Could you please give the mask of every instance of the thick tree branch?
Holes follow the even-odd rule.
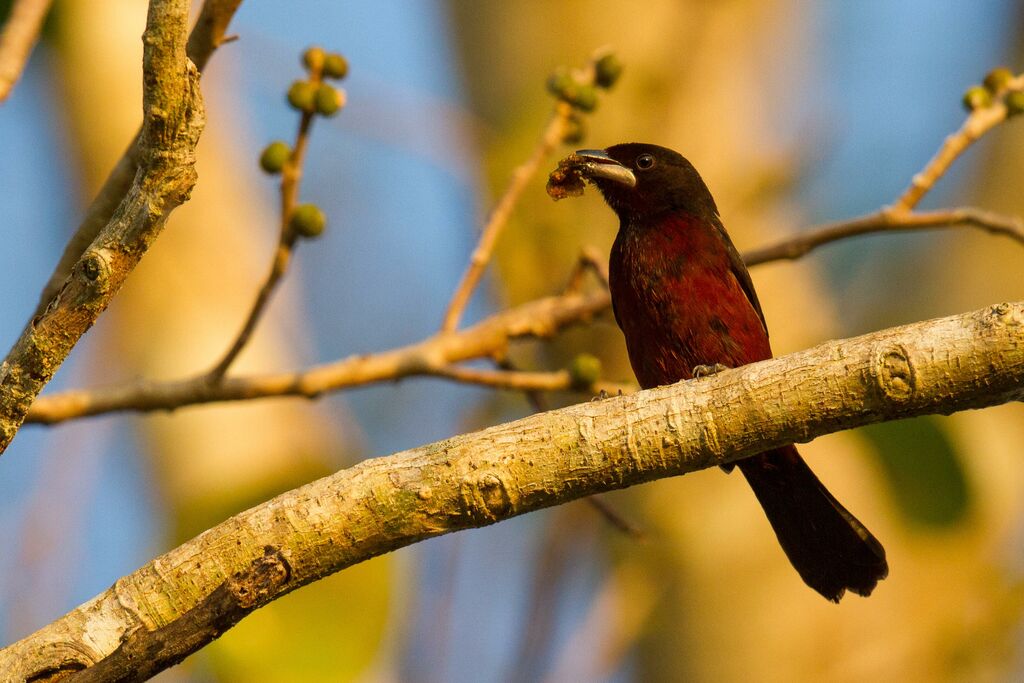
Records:
[[[4,102],[20,77],[39,34],[52,0],[15,0],[11,7],[9,16],[0,33],[0,103]]]
[[[204,123],[203,106],[198,86],[198,73],[185,54],[189,0],[151,0],[143,39],[143,126],[138,148],[139,173],[111,218],[77,260],[70,275],[42,313],[32,319],[0,367],[0,452],[5,450],[22,423],[31,403],[63,362],[75,344],[99,316],[161,230],[170,212],[187,199],[195,181],[194,150]]]
[[[118,581],[109,590],[32,635],[0,651],[0,679],[42,681],[60,671],[104,672],[87,680],[140,680],[194,652],[253,610],[301,586],[362,561],[430,537],[495,522],[585,496],[722,464],[790,442],[805,442],[824,434],[880,421],[989,406],[1024,399],[1024,301],[822,344],[807,351],[726,371],[714,376],[541,414],[385,457],[372,459],[282,495],[231,518]]]
[[[67,244],[58,263],[43,289],[34,316],[40,316],[72,273],[72,269],[88,246],[92,243],[103,227],[108,224],[132,186],[139,164],[139,141],[142,133],[141,126],[86,211],[84,217]],[[228,40],[225,35],[228,26],[242,0],[205,0],[187,44],[187,56],[201,72],[216,49]]]

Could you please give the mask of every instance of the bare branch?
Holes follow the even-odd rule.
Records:
[[[253,610],[297,588],[372,557],[448,532],[481,526],[593,494],[723,464],[791,442],[806,442],[820,435],[885,420],[979,408],[1024,399],[1024,301],[822,344],[813,349],[629,396],[579,404],[359,464],[286,493],[235,516],[117,581],[110,589],[41,630],[0,651],[0,671],[11,680],[38,680],[43,672],[84,670],[106,661],[116,662],[95,680],[131,680],[157,672],[200,648]]]
[[[392,381],[411,376],[444,375],[446,366],[464,361],[503,354],[510,341],[521,337],[549,337],[564,327],[585,322],[611,305],[607,291],[597,291],[584,294],[569,294],[537,300],[492,316],[472,327],[452,333],[440,334],[411,345],[373,354],[353,356],[296,372],[226,378],[217,384],[210,384],[204,375],[176,382],[146,382],[93,390],[63,392],[38,398],[29,413],[28,421],[50,424],[70,419],[111,412],[173,410],[184,406],[215,402],[286,396],[317,397],[326,392],[383,381]]]
[[[52,0],[14,0],[9,16],[0,33],[0,104],[5,101],[23,72],[33,46],[36,42]]]
[[[571,379],[568,371],[564,370],[548,372],[538,372],[482,369],[462,366],[446,365],[434,370],[429,374],[465,383],[495,388],[526,391],[556,391],[565,390],[570,387]]]
[[[883,232],[905,232],[930,229],[970,226],[982,229],[992,234],[1007,236],[1024,245],[1024,222],[1018,217],[1004,216],[972,207],[963,207],[925,212],[896,212],[890,209],[877,212],[853,219],[819,226],[782,242],[745,253],[744,260],[749,267],[771,261],[799,258],[818,247],[854,236]]]
[[[959,129],[947,137],[936,154],[928,163],[923,170],[914,176],[910,185],[893,205],[891,211],[896,212],[908,212],[913,210],[941,177],[946,173],[953,162],[969,147],[991,129],[1007,119],[1007,108],[1001,99],[996,99],[991,106],[977,108],[971,111]]]
[[[70,275],[73,267],[104,226],[108,224],[131,187],[139,165],[139,146],[140,127],[86,211],[85,215],[66,246],[59,261],[41,293],[34,317],[41,316]],[[201,72],[216,48],[227,41],[224,34],[241,0],[205,0],[187,45],[187,55]]]
[[[22,423],[31,403],[63,362],[75,344],[101,314],[164,225],[169,213],[187,199],[195,180],[194,151],[205,121],[197,72],[185,53],[189,1],[185,0],[152,0],[143,39],[143,126],[139,142],[139,172],[115,214],[77,260],[68,279],[42,313],[31,320],[0,367],[0,452],[6,449]]]

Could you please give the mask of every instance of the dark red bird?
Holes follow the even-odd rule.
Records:
[[[615,317],[624,334],[631,364],[640,385],[648,389],[719,369],[715,366],[735,367],[772,357],[765,320],[747,269],[722,225],[713,197],[694,167],[677,152],[653,144],[620,144],[604,150],[581,150],[579,171],[596,185],[621,222],[610,257],[610,287]],[[847,589],[866,597],[888,573],[884,549],[868,530],[833,497],[791,445],[741,460],[738,464],[766,514],[785,553],[804,581],[827,599],[838,602]]]

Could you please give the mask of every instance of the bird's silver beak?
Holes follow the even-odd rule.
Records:
[[[628,168],[608,155],[604,150],[585,149],[576,151],[574,155],[581,159],[584,173],[591,179],[605,179],[631,187],[636,187],[636,178],[633,172]]]

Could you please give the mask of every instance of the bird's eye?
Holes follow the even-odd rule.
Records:
[[[640,170],[647,170],[651,168],[655,165],[655,160],[653,156],[649,154],[643,154],[636,159],[635,163],[636,167]]]

